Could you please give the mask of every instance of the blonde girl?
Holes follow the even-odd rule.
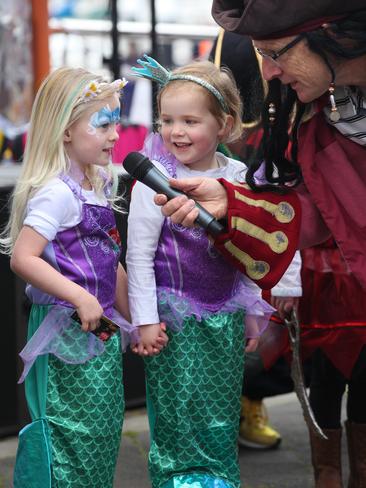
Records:
[[[22,353],[26,366],[24,375],[29,371],[25,381],[26,395],[32,422],[20,432],[14,479],[15,488],[112,487],[114,472],[120,441],[124,407],[122,379],[120,332],[115,333],[105,344],[94,335],[103,315],[128,332],[128,325],[122,316],[129,318],[125,273],[119,262],[120,244],[113,211],[116,187],[111,164],[111,151],[117,139],[116,125],[119,121],[120,102],[119,97],[125,81],[119,80],[109,83],[101,77],[82,69],[60,68],[50,74],[40,87],[33,106],[22,171],[14,192],[10,220],[1,240],[2,251],[11,254],[11,268],[27,282],[27,294],[32,303],[28,332],[29,341]],[[70,318],[76,310],[82,327]]]

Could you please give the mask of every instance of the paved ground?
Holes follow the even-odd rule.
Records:
[[[240,454],[242,488],[310,488],[314,486],[313,481],[307,432],[297,400],[293,393],[268,399],[266,401],[272,425],[282,433],[283,441],[279,449],[272,451],[253,451],[241,449]],[[146,462],[148,446],[148,427],[147,420],[144,410],[127,411],[124,428],[124,434],[116,474],[114,488],[146,488],[150,487],[146,466]],[[12,471],[17,442],[15,438],[11,438],[0,441],[0,488],[12,488]],[[346,465],[346,458],[345,445],[343,455]],[[343,474],[348,475],[346,466]]]

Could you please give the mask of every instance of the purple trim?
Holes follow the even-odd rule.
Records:
[[[82,189],[81,184],[76,181],[70,176],[65,174],[61,174],[59,177],[70,189],[74,194],[77,198],[83,202],[87,201],[85,197],[82,193]]]

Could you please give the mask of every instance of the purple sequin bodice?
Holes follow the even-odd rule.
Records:
[[[107,314],[112,311],[115,300],[116,276],[120,253],[119,238],[112,209],[106,207],[84,203],[82,211],[83,215],[82,221],[76,226],[58,233],[53,243],[54,250],[58,267],[63,276],[78,284],[95,296]],[[57,299],[56,303],[67,305]]]
[[[73,282],[79,285],[96,297],[103,308],[106,315],[112,316],[115,297],[117,270],[120,254],[120,239],[115,220],[113,210],[108,206],[86,203],[85,198],[82,194],[80,185],[69,177],[63,175],[61,179],[68,185],[75,197],[82,202],[82,217],[80,223],[75,226],[59,232],[51,243],[52,251],[48,250],[44,258],[64,276]],[[50,296],[33,287],[28,287],[27,294],[34,303],[54,303],[70,307],[71,304]]]
[[[189,229],[177,224],[173,224],[170,219],[166,219],[163,226],[157,251],[155,257],[155,271],[157,288],[174,292],[176,295],[193,300],[212,313],[220,309],[226,301],[230,299],[236,293],[239,282],[239,273],[225,261],[209,241],[207,236],[203,230],[198,228]]]

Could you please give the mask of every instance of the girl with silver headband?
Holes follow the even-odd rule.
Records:
[[[128,228],[127,265],[132,323],[139,327],[140,342],[134,350],[142,355],[149,352],[159,330],[160,319],[166,323],[169,341],[163,353],[145,360],[147,383],[147,401],[151,433],[149,467],[153,488],[181,488],[190,486],[200,488],[240,488],[237,440],[239,425],[241,386],[243,377],[245,338],[247,351],[255,349],[261,331],[265,328],[273,309],[262,299],[259,287],[233,267],[229,266],[217,252],[202,229],[187,229],[164,218],[153,201],[154,191],[138,181],[132,191]],[[219,69],[209,62],[196,62],[170,72],[148,57],[134,70],[138,75],[158,82],[161,86],[158,98],[160,133],[151,135],[146,142],[143,153],[166,175],[172,177],[207,175],[242,181],[243,164],[215,151],[219,143],[237,139],[241,133],[241,103],[239,93],[229,73]]]

